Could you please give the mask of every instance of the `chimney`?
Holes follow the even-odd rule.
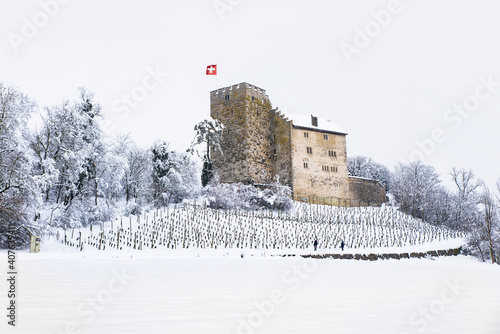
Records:
[[[313,126],[317,127],[318,125],[318,121],[317,117],[316,117],[312,115],[311,116],[311,120],[312,126]]]

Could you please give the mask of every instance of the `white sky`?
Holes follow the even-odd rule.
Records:
[[[348,155],[365,155],[392,168],[398,160],[419,154],[441,174],[443,181],[448,181],[447,173],[453,166],[471,168],[491,185],[500,176],[498,148],[500,133],[497,129],[500,122],[500,86],[482,87],[480,77],[500,84],[499,2],[491,0],[402,1],[391,6],[391,1],[360,0],[352,1],[195,0],[191,1],[150,0],[132,1],[66,0],[48,16],[41,5],[64,0],[16,1],[0,0],[0,82],[14,85],[37,101],[41,107],[75,98],[77,87],[85,86],[96,95],[114,132],[129,132],[140,146],[150,146],[157,137],[169,141],[176,150],[185,150],[193,137],[193,124],[209,115],[209,90],[246,81],[265,89],[275,107],[297,114],[314,114],[332,120],[348,132]],[[135,108],[125,112],[120,96],[136,91],[150,71],[157,68],[168,73],[157,86],[152,79],[147,84],[156,85]],[[361,44],[349,63],[340,48],[343,42],[354,46],[358,28],[372,33],[367,47]],[[377,24],[373,13],[396,8],[384,28]],[[461,115],[447,109],[468,102],[472,112]],[[206,65],[218,63],[218,76],[205,76]],[[415,142],[428,142],[428,154],[423,153]],[[15,38],[27,38],[14,47],[10,40]],[[37,31],[30,30],[27,21],[38,25]],[[218,13],[216,5],[232,9]],[[435,130],[439,137],[429,144]]]

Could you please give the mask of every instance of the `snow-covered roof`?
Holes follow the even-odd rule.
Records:
[[[348,133],[335,123],[329,120],[312,115],[302,115],[285,113],[285,116],[292,121],[292,124],[297,127],[307,128],[310,129],[322,131],[334,132],[335,133],[346,134]],[[317,118],[317,125],[313,125],[313,118]]]

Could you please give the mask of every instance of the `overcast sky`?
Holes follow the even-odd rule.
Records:
[[[209,91],[241,82],[248,82],[266,90],[274,106],[295,114],[314,114],[337,123],[348,132],[347,151],[349,156],[364,155],[392,167],[399,161],[421,158],[425,164],[434,165],[447,185],[449,171],[453,166],[469,168],[491,185],[499,177],[500,111],[500,3],[496,1],[404,1],[337,1],[207,0],[199,1],[163,0],[121,1],[72,0],[2,1],[0,13],[0,82],[18,87],[44,107],[75,98],[78,86],[86,86],[102,105],[109,133],[128,132],[140,146],[150,146],[157,137],[171,142],[174,149],[185,150],[194,136],[193,127],[196,122],[209,116]],[[218,64],[218,76],[205,76],[205,67],[211,64]]]

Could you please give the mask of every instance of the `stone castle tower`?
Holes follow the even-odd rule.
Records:
[[[348,206],[353,205],[379,205],[385,201],[385,189],[376,181],[348,176],[347,165],[346,133],[332,122],[313,116],[285,115],[273,107],[265,90],[244,82],[210,92],[211,110],[211,117],[220,121],[225,127],[222,144],[223,156],[214,151],[214,167],[218,172],[221,182],[231,183],[236,182],[264,184],[269,183],[275,176],[279,176],[281,182],[291,187],[295,200],[310,201],[317,203]]]
[[[215,157],[215,165],[222,182],[261,182],[263,174],[272,175],[272,163],[269,154],[271,135],[271,129],[269,125],[271,114],[271,102],[263,89],[244,83],[212,91],[210,95],[211,101],[211,117],[220,121],[224,124],[226,131],[223,137],[223,157]]]

